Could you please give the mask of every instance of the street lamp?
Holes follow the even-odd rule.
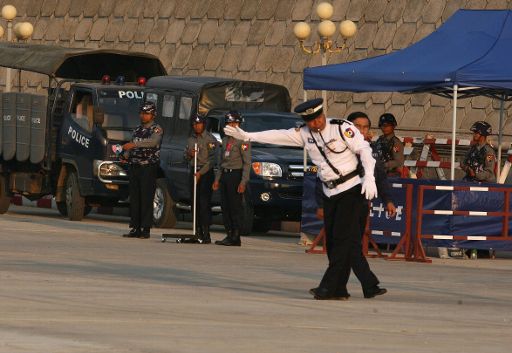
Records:
[[[17,12],[16,8],[12,5],[6,5],[2,7],[1,13],[2,17],[7,21],[7,42],[13,42],[12,36],[13,28],[12,22],[16,16]],[[26,40],[32,35],[33,31],[33,25],[28,22],[21,22],[14,25],[14,31],[15,35],[18,40]],[[6,85],[5,92],[9,92],[11,89],[11,69],[7,67],[6,72]],[[0,37],[2,37],[4,33],[4,29],[0,25]]]
[[[322,2],[317,6],[316,11],[321,21],[317,28],[320,39],[308,48],[303,42],[311,35],[311,28],[309,24],[305,22],[300,22],[295,25],[293,30],[296,37],[298,39],[301,50],[305,53],[311,55],[321,54],[323,66],[327,64],[327,53],[341,53],[346,46],[346,40],[354,36],[357,31],[357,27],[355,23],[349,20],[342,21],[339,26],[339,31],[342,37],[343,41],[340,45],[331,39],[336,32],[336,25],[329,19],[332,17],[334,10],[332,5],[327,2]],[[322,91],[322,96],[324,100],[324,109],[326,112],[327,103],[326,90]]]

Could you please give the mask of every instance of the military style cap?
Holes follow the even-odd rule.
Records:
[[[470,131],[478,133],[483,136],[489,136],[491,133],[492,135],[492,129],[490,124],[484,121],[477,121],[471,126]]]
[[[205,117],[199,114],[195,114],[192,119],[192,124],[194,124],[205,123],[206,121]]]
[[[378,125],[380,129],[381,126],[385,124],[390,124],[394,126],[397,126],[397,122],[394,116],[390,113],[385,113],[380,116]]]
[[[242,123],[243,119],[241,115],[238,111],[231,111],[225,114],[225,124],[235,122]]]
[[[309,100],[302,103],[295,107],[294,112],[300,115],[305,122],[310,121],[316,118],[323,113],[323,98],[317,98],[315,99]]]
[[[156,114],[156,107],[154,103],[152,102],[144,102],[140,109],[140,112],[143,113],[150,113],[154,115]]]

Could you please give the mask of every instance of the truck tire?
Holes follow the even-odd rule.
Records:
[[[240,224],[240,234],[243,235],[250,235],[253,230],[254,218],[254,209],[250,201],[246,201],[247,197],[245,194],[244,199],[242,204],[242,208]]]
[[[4,176],[0,176],[0,214],[3,214],[7,212],[9,208],[11,200],[11,198],[7,193],[7,187]]]
[[[67,217],[68,215],[66,203],[65,201],[60,201],[62,202],[56,202],[57,209],[62,216]],[[91,206],[87,205],[85,205],[84,210],[84,217],[88,215],[91,212],[92,208]]]
[[[65,199],[67,214],[68,218],[72,221],[80,221],[83,219],[85,208],[85,200],[80,194],[77,173],[72,171],[68,175],[66,180]]]
[[[166,180],[162,178],[157,180],[153,204],[153,222],[156,227],[163,228],[172,228],[176,225],[175,204],[169,192]]]

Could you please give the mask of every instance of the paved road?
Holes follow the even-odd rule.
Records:
[[[148,240],[124,239],[119,236],[126,228],[125,219],[99,216],[80,222],[70,222],[59,218],[55,211],[14,207],[9,213],[0,217],[0,353],[35,352],[39,353],[160,352],[222,353],[287,352],[465,352],[508,352],[512,343],[512,260],[434,260],[433,264],[394,262],[372,259],[371,266],[389,290],[387,295],[371,300],[364,299],[356,280],[352,277],[348,287],[353,297],[346,302],[312,300],[307,290],[317,284],[326,264],[325,256],[304,254],[295,237],[269,236],[244,237],[241,249],[207,245],[161,243],[157,236]],[[217,232],[213,237],[219,240],[222,235]]]

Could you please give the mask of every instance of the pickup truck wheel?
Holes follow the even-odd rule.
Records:
[[[4,176],[0,176],[0,214],[3,214],[7,212],[9,208],[11,200],[11,197],[7,194],[5,178]]]
[[[251,203],[246,201],[244,196],[244,202],[243,200],[242,208],[240,226],[240,234],[243,235],[250,235],[253,229],[254,219],[254,209]]]
[[[66,206],[68,217],[71,221],[80,221],[83,219],[85,207],[85,200],[80,194],[77,174],[74,172],[70,172],[67,177],[66,182],[65,197],[66,201]]]
[[[61,202],[56,202],[57,209],[62,216],[67,217],[68,213],[67,214],[67,209],[66,202],[64,201],[59,201]],[[91,212],[92,208],[91,206],[87,205],[84,208],[84,216],[86,216]]]
[[[176,219],[174,207],[176,205],[170,195],[168,188],[167,183],[165,179],[157,179],[156,187],[153,204],[153,221],[156,227],[163,228],[173,228],[176,224]]]

